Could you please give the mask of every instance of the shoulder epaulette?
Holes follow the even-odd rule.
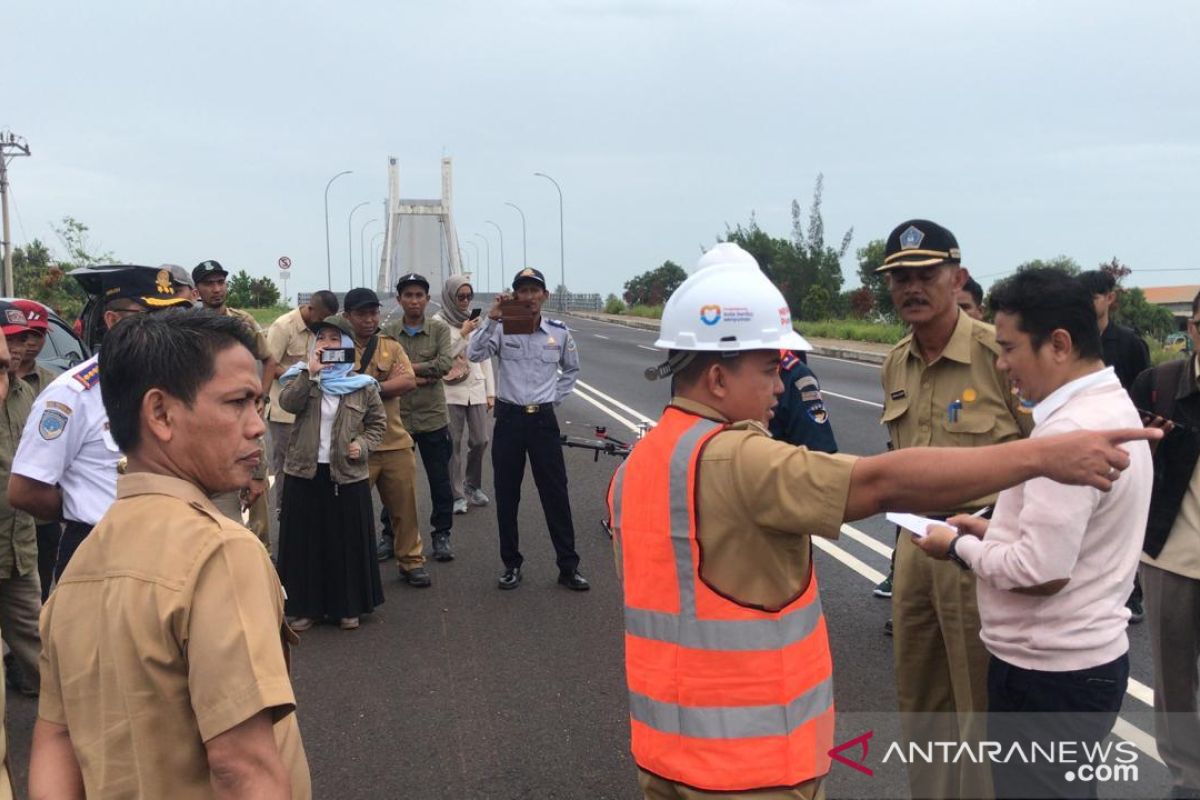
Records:
[[[100,376],[100,372],[98,363],[94,363],[87,367],[72,373],[71,377],[75,381],[85,390],[90,389],[98,385]]]

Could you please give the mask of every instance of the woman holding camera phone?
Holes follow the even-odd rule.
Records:
[[[491,360],[473,364],[466,358],[466,348],[470,338],[481,324],[479,308],[470,308],[474,297],[473,287],[463,275],[448,277],[442,286],[442,309],[435,315],[450,327],[453,362],[452,370],[442,377],[448,413],[452,452],[449,468],[454,499],[453,511],[457,514],[466,514],[469,505],[484,506],[491,501],[481,488],[483,459],[489,443],[488,411],[493,408],[495,397]]]
[[[281,376],[280,406],[296,416],[285,461],[277,567],[287,594],[285,609],[294,631],[303,631],[322,619],[338,622],[344,631],[358,628],[360,615],[369,613],[384,600],[375,552],[373,509],[368,477],[368,454],[383,441],[386,419],[376,379],[354,373],[353,329],[342,316],[332,316],[315,325],[316,343],[306,363],[295,364]]]

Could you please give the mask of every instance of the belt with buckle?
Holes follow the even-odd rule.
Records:
[[[506,401],[499,401],[500,404],[516,409],[520,412],[529,415],[537,414],[545,410],[554,408],[552,403],[534,404],[529,404],[523,405],[510,403]]]

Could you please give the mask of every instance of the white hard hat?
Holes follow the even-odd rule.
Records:
[[[727,242],[719,244],[704,254],[697,263],[697,270],[666,300],[660,326],[660,336],[654,345],[660,349],[697,352],[710,351],[735,353],[752,350],[771,349],[812,350],[811,345],[793,329],[790,310],[781,293],[761,271],[753,256],[735,244]],[[656,377],[664,377],[683,365],[667,363],[654,370]]]

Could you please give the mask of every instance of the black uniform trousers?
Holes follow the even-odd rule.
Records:
[[[520,550],[517,518],[527,454],[542,505],[560,573],[574,573],[580,560],[575,551],[575,538],[568,493],[568,484],[559,428],[552,404],[543,404],[530,414],[531,408],[498,401],[495,407],[495,422],[492,445],[492,457],[501,557],[506,568],[521,567],[523,560]]]
[[[454,499],[449,469],[453,448],[448,425],[433,431],[410,434],[415,443],[421,458],[429,484],[432,509],[430,520],[433,532],[450,534],[452,526],[452,511]]]
[[[61,576],[78,547],[91,531],[94,526],[66,519],[58,546],[56,560],[53,572],[53,578],[57,581]]]

